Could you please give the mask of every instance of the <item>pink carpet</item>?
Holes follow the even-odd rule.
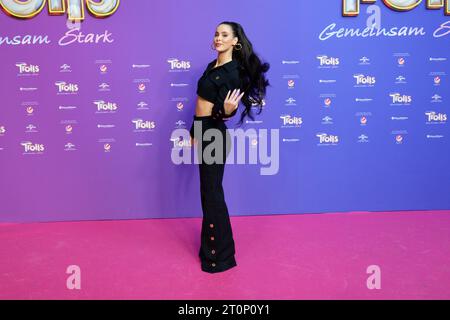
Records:
[[[238,266],[223,273],[210,274],[201,272],[198,255],[201,220],[197,218],[43,223],[21,224],[0,224],[0,299],[245,299],[450,299],[450,211],[414,211],[373,213],[363,212],[323,214],[231,217],[236,246],[236,258]],[[81,290],[69,290],[66,286],[66,270],[69,265],[78,265],[81,269]],[[369,290],[366,283],[368,276],[366,270],[371,264],[381,267],[381,289]]]

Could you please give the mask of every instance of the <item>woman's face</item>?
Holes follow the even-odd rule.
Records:
[[[214,40],[214,46],[217,51],[222,52],[229,50],[232,50],[234,45],[238,42],[238,38],[234,37],[231,26],[230,26],[226,24],[220,24],[217,28],[215,33]]]

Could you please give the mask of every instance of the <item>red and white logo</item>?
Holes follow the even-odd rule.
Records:
[[[295,81],[293,80],[288,80],[288,86],[289,88],[293,88],[295,84]]]
[[[364,116],[362,116],[360,120],[361,125],[362,124],[366,124],[367,122],[367,118]]]
[[[70,133],[74,130],[73,129],[72,125],[66,125],[65,129],[66,131],[66,133]]]

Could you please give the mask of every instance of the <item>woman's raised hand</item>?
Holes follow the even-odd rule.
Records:
[[[238,108],[239,103],[245,92],[240,93],[240,89],[234,89],[233,91],[229,90],[226,97],[224,101],[224,106],[225,112],[227,115],[231,114],[234,110]]]

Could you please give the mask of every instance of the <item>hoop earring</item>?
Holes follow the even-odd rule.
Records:
[[[241,43],[237,43],[234,47],[235,50],[238,51],[242,49],[242,44]],[[236,48],[239,44],[239,48],[238,49]]]
[[[214,44],[213,42],[210,47],[211,47],[212,50],[216,51]]]

